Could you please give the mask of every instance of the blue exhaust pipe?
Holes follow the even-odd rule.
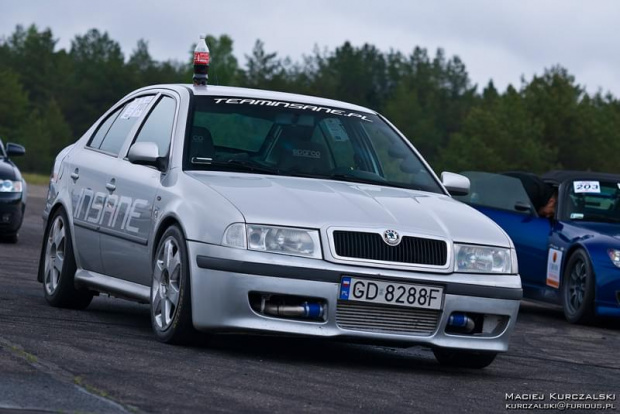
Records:
[[[448,322],[448,326],[462,328],[468,333],[473,331],[475,327],[475,323],[473,319],[462,313],[454,313],[450,315]]]

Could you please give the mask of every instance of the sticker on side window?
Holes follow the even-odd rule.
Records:
[[[600,193],[600,185],[599,181],[576,181],[573,183],[574,187],[574,193]]]
[[[120,118],[123,119],[129,119],[132,115],[137,107],[137,103],[134,99],[130,104],[126,106]]]
[[[134,117],[139,117],[147,106],[152,101],[153,97],[151,96],[145,96],[147,97],[138,98],[131,102],[125,109],[121,115],[121,119],[128,119]]]
[[[547,285],[555,288],[559,288],[560,274],[561,265],[562,261],[562,251],[556,249],[550,248],[548,257],[547,270],[546,283]]]

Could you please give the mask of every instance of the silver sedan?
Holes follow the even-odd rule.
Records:
[[[498,353],[507,351],[522,294],[514,247],[508,236],[488,218],[449,196],[468,192],[469,181],[461,176],[444,172],[440,181],[413,146],[392,124],[372,110],[342,102],[292,94],[214,86],[166,85],[135,90],[112,107],[76,142],[56,157],[44,216],[46,227],[38,277],[43,284],[45,297],[53,307],[85,308],[99,292],[149,304],[154,335],[165,343],[187,343],[196,331],[215,332],[255,331],[431,347],[440,363],[478,368],[488,366]]]

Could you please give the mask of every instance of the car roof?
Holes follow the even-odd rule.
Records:
[[[164,84],[160,85],[155,85],[142,88],[134,92],[139,92],[144,90],[160,88],[177,90],[180,87],[189,89],[195,96],[214,96],[237,97],[302,103],[311,105],[328,106],[367,113],[376,114],[376,112],[368,108],[341,101],[307,95],[256,89],[237,87],[209,85],[207,86],[197,86],[190,84]]]
[[[554,184],[560,184],[565,181],[580,180],[596,180],[615,181],[620,182],[620,174],[615,174],[599,172],[585,171],[557,170],[544,173],[541,178],[546,182]]]

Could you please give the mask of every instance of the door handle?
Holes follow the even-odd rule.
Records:
[[[77,167],[70,175],[72,179],[75,182],[78,178],[79,180],[79,170]]]
[[[110,192],[114,192],[116,190],[115,179],[112,179],[111,181],[106,184],[106,189]]]

